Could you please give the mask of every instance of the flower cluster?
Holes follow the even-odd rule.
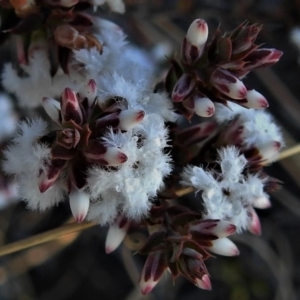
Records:
[[[175,280],[180,274],[200,288],[211,289],[211,284],[205,262],[213,253],[230,256],[238,255],[239,251],[227,236],[247,230],[259,235],[262,228],[254,208],[266,208],[271,206],[267,192],[276,188],[277,181],[263,172],[263,166],[275,160],[284,143],[281,132],[264,110],[269,104],[260,93],[244,84],[242,80],[250,71],[276,63],[282,54],[279,50],[262,48],[254,43],[262,26],[243,23],[231,32],[223,33],[218,28],[212,39],[208,42],[208,26],[204,20],[198,19],[191,24],[183,41],[179,59],[170,59],[171,67],[166,76],[164,84],[156,82],[154,68],[141,57],[137,58],[127,44],[122,29],[113,23],[82,12],[84,8],[106,4],[114,11],[124,12],[122,0],[86,0],[32,1],[8,0],[0,3],[4,9],[1,16],[3,40],[13,34],[23,34],[15,37],[19,65],[7,63],[3,68],[2,82],[5,88],[16,95],[20,106],[30,108],[31,116],[37,113],[32,108],[42,105],[50,122],[44,121],[40,116],[21,121],[11,143],[4,151],[3,169],[17,184],[20,197],[33,209],[45,210],[65,200],[69,201],[71,212],[78,223],[86,220],[110,225],[106,243],[106,252],[110,253],[120,245],[128,230],[145,229],[149,234],[147,241],[136,251],[147,256],[140,280],[141,291],[144,295],[152,290],[167,269]],[[186,187],[197,192],[200,210],[196,212],[187,206],[179,206],[176,200],[182,195],[179,190]],[[211,117],[207,122],[198,117]],[[194,123],[187,126],[185,118]],[[25,44],[24,37],[30,38]]]
[[[64,200],[65,194],[69,195],[71,209],[76,220],[80,222],[89,214],[88,220],[97,220],[103,224],[113,221],[118,214],[123,214],[131,219],[139,219],[148,212],[150,204],[149,197],[155,196],[157,191],[162,185],[162,178],[171,171],[168,155],[162,152],[166,144],[166,131],[162,117],[149,111],[136,108],[120,94],[106,99],[97,98],[97,87],[94,80],[90,80],[88,84],[77,93],[69,88],[64,89],[59,101],[49,98],[43,98],[45,110],[55,123],[58,128],[52,132],[47,128],[47,124],[40,119],[30,122],[22,122],[18,134],[14,139],[13,143],[5,152],[6,160],[3,166],[6,172],[15,176],[20,186],[20,193],[26,200],[31,208],[44,209]]]
[[[257,68],[262,67],[269,66],[276,63],[283,53],[275,49],[261,48],[254,43],[262,27],[255,24],[251,25],[245,22],[232,31],[227,33],[223,33],[218,29],[210,43],[207,42],[208,38],[208,27],[206,22],[201,19],[197,19],[191,24],[183,41],[180,60],[171,60],[172,66],[166,78],[166,88],[170,93],[175,106],[179,110],[188,118],[192,117],[194,113],[203,117],[209,117],[213,115],[215,111],[215,103],[220,103],[227,105],[228,101],[236,103],[245,107],[258,109],[267,107],[269,102],[259,93],[253,89],[245,87],[242,80],[248,73]]]

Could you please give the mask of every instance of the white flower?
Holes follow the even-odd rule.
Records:
[[[28,207],[32,209],[38,209],[43,210],[57,204],[64,199],[66,190],[61,181],[59,180],[52,189],[50,189],[44,193],[41,193],[39,189],[39,179],[41,172],[45,171],[50,159],[50,148],[44,143],[37,142],[37,140],[47,133],[47,125],[42,119],[37,119],[30,122],[28,121],[24,121],[20,123],[17,135],[14,138],[11,145],[4,151],[4,155],[5,159],[3,163],[3,168],[6,173],[14,176],[15,180],[18,185],[18,190],[20,197],[28,203]]]
[[[228,124],[228,125],[224,130],[224,142],[226,142],[227,133],[230,132],[240,139],[242,144],[241,146],[242,150],[247,150],[253,148],[257,148],[262,158],[269,161],[274,161],[277,157],[279,151],[284,145],[282,134],[278,126],[275,124],[271,115],[262,110],[248,109],[230,102],[226,108],[224,105],[216,104],[216,111],[215,116],[218,123],[223,124],[230,121],[235,120],[234,122]],[[227,141],[229,143],[233,142],[229,138]]]
[[[267,178],[262,179],[256,174],[243,174],[246,164],[246,160],[244,156],[239,154],[238,149],[232,146],[219,150],[219,158],[218,162],[221,168],[221,172],[219,173],[206,170],[200,167],[193,166],[189,166],[185,168],[182,174],[182,184],[188,186],[193,186],[198,191],[202,191],[202,198],[205,206],[206,214],[205,218],[210,219],[219,219],[232,222],[237,228],[237,233],[247,229],[251,230],[254,213],[253,207],[265,208],[268,207],[268,197],[264,190],[264,185]],[[257,228],[259,224],[259,220],[255,218]]]

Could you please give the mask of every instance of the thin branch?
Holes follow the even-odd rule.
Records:
[[[34,246],[47,242],[54,240],[62,236],[78,231],[84,230],[97,225],[97,223],[91,222],[79,223],[81,224],[75,223],[67,224],[55,229],[51,230],[45,232],[13,243],[0,247],[0,257],[9,254]]]
[[[77,231],[81,231],[97,225],[96,223],[92,222],[88,223],[86,222],[79,224],[77,223],[67,224],[53,230],[47,231],[43,233],[13,243],[0,247],[0,257],[9,254],[37,245],[57,239],[57,238]],[[300,144],[296,145],[281,152],[281,153],[277,160],[278,161],[300,153]],[[196,190],[192,187],[185,187],[176,191],[176,196],[180,197],[193,192]]]

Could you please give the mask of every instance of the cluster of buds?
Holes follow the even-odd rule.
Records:
[[[245,107],[258,109],[267,107],[268,103],[264,96],[253,89],[247,88],[242,81],[243,77],[256,68],[268,66],[275,64],[281,56],[283,52],[273,49],[261,48],[254,43],[262,27],[255,24],[249,26],[246,21],[240,25],[234,30],[230,32],[222,34],[218,28],[211,42],[207,44],[208,34],[208,27],[206,22],[201,19],[196,19],[190,26],[183,41],[180,61],[171,60],[172,67],[170,69],[166,78],[166,89],[170,94],[176,108],[180,111],[189,119],[195,114],[204,117],[209,117],[213,115],[215,111],[215,107],[214,103],[218,102],[226,105],[228,100]]]
[[[89,166],[96,165],[106,167],[117,167],[123,164],[127,161],[127,155],[118,148],[107,145],[101,138],[105,136],[109,127],[116,131],[126,132],[143,120],[145,113],[141,110],[125,110],[120,109],[120,100],[111,99],[109,107],[104,108],[99,106],[97,102],[97,88],[94,80],[90,80],[78,93],[67,87],[63,92],[58,103],[55,99],[47,98],[43,98],[43,104],[46,111],[51,118],[60,128],[56,131],[48,135],[41,138],[39,142],[45,142],[51,146],[51,160],[46,171],[41,170],[39,177],[39,189],[42,194],[53,186],[61,174],[64,179],[69,195],[71,209],[74,216],[78,222],[82,222],[88,211],[90,202],[88,194],[84,190],[87,185],[86,177]]]
[[[72,50],[85,49],[96,47],[101,53],[102,49],[102,45],[92,33],[93,20],[91,16],[81,11],[92,5],[88,1],[84,2],[76,0],[65,0],[53,1],[45,0],[36,2],[32,0],[11,0],[9,1],[1,1],[0,5],[2,9],[1,14],[1,42],[3,42],[12,34],[17,34],[16,45],[19,63],[24,64],[28,63],[28,58],[31,57],[35,50],[40,49],[48,51],[50,56],[52,56],[51,63],[53,64],[51,72],[55,74],[59,64],[65,72],[68,73],[67,62]]]
[[[160,205],[152,208],[149,221],[152,225],[151,227],[159,228],[156,232],[152,233],[138,253],[148,256],[143,269],[140,280],[141,293],[146,294],[150,292],[158,282],[165,270],[168,269],[174,280],[180,275],[185,277],[199,288],[210,290],[211,284],[205,262],[211,255],[208,251],[227,256],[234,256],[239,254],[237,247],[227,237],[235,232],[236,228],[234,225],[226,221],[207,219],[203,219],[201,215],[191,211],[185,207]]]

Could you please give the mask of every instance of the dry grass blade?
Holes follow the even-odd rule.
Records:
[[[16,252],[34,246],[47,242],[54,240],[58,238],[72,233],[78,231],[82,231],[98,224],[91,222],[89,223],[79,223],[81,224],[75,223],[67,224],[55,229],[24,239],[1,247],[0,250],[0,256],[2,256]]]

